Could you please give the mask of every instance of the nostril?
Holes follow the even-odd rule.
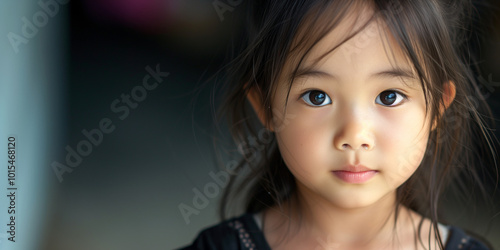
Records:
[[[352,147],[349,143],[345,143],[341,145],[341,149],[343,150],[350,149],[357,149],[355,150],[362,148],[366,150],[372,149],[370,148],[372,147],[368,144],[361,144],[360,147]]]

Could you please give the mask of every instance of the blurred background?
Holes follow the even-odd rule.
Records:
[[[227,1],[197,0],[49,0],[36,1],[20,0],[0,2],[1,31],[0,92],[1,150],[6,152],[7,136],[14,135],[18,139],[17,243],[8,242],[9,235],[0,229],[0,249],[86,250],[91,249],[175,249],[190,243],[201,229],[218,222],[216,211],[221,194],[209,199],[206,205],[186,221],[179,209],[180,204],[193,205],[194,189],[202,190],[207,183],[214,182],[208,173],[219,170],[214,151],[213,138],[227,139],[227,132],[216,131],[211,106],[220,102],[219,89],[211,78],[223,65],[231,35],[241,29],[243,5],[231,6]],[[463,227],[484,236],[500,250],[500,194],[494,194],[493,204],[478,203],[463,207],[454,206],[452,195],[448,200],[449,212],[447,219],[453,224]],[[477,20],[484,29],[477,40],[480,58],[481,77],[497,86],[487,90],[488,99],[497,120],[500,116],[500,23],[498,19]],[[7,176],[2,173],[0,204],[1,225],[8,223]],[[221,3],[227,8],[218,12],[213,3]],[[155,80],[162,80],[157,86],[152,86]],[[499,9],[500,4],[491,1]]]

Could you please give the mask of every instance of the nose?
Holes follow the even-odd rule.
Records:
[[[368,117],[361,114],[356,114],[351,112],[348,116],[343,116],[341,121],[336,124],[339,124],[335,133],[334,144],[337,149],[342,151],[349,150],[372,150],[375,146],[375,142],[374,138],[372,121]]]

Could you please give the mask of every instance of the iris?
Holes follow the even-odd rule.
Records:
[[[391,105],[396,101],[397,97],[397,96],[396,92],[392,91],[385,91],[380,94],[380,99],[383,104],[387,105]]]

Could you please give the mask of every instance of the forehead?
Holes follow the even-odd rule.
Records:
[[[388,29],[383,18],[383,13],[375,12],[372,7],[366,5],[350,8],[346,13],[342,19],[335,23],[331,29],[327,31],[323,37],[319,36],[316,43],[313,42],[309,47],[303,46],[301,51],[291,55],[291,59],[284,71],[292,74],[297,65],[299,69],[318,68],[333,70],[338,69],[345,72],[347,66],[350,66],[346,73],[361,73],[360,71],[371,71],[392,68],[400,68],[414,73],[413,67],[399,46],[396,40]],[[308,37],[307,33],[311,33],[309,37],[316,39],[310,26],[319,26],[328,25],[329,20],[325,16],[308,25],[303,25],[298,40],[304,40],[300,37]],[[306,27],[311,31],[306,31]]]

